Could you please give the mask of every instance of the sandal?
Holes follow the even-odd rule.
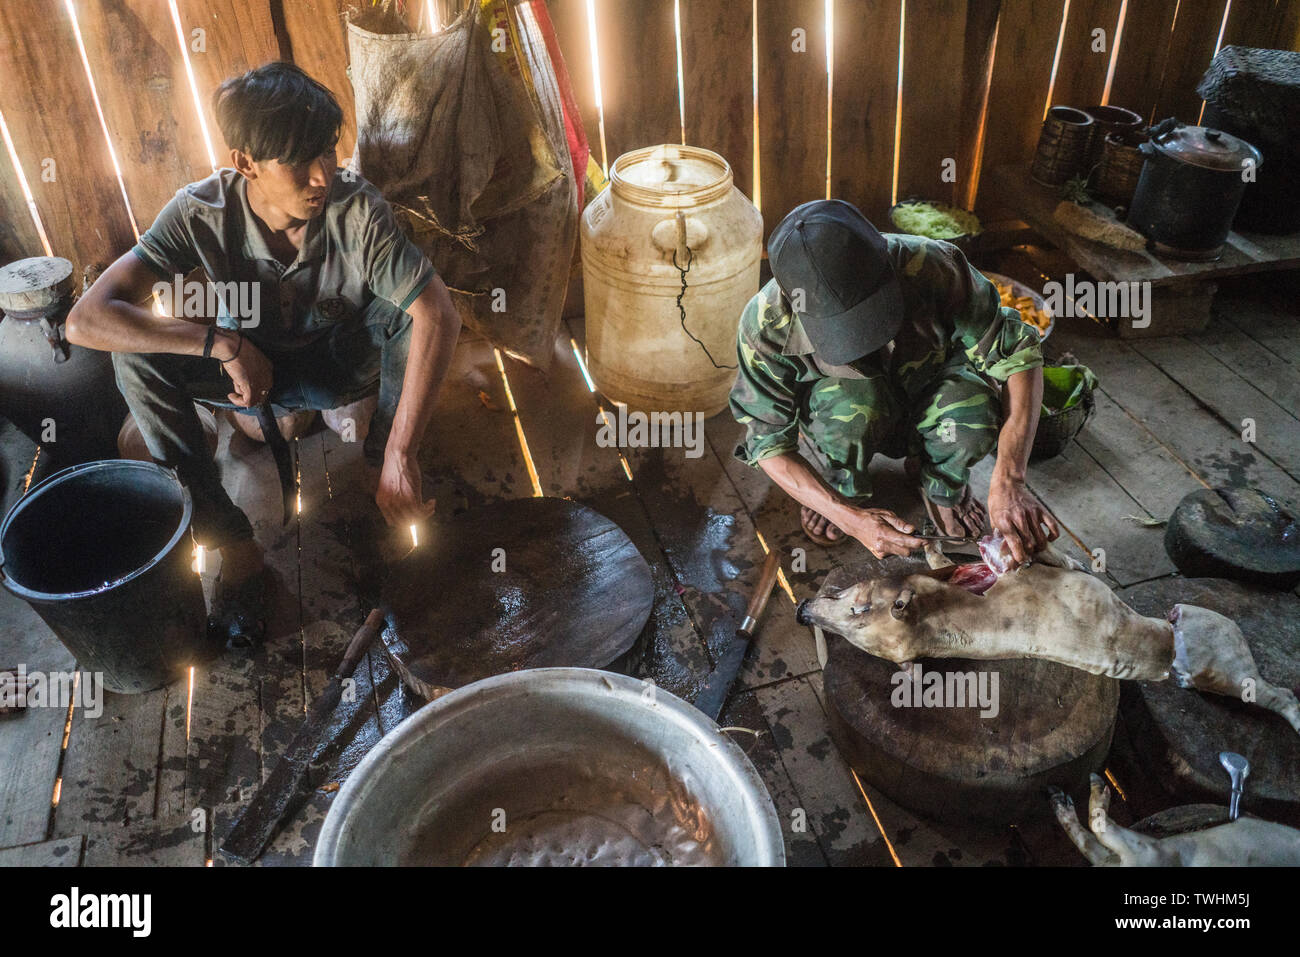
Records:
[[[267,583],[268,568],[253,574],[236,585],[228,588],[219,575],[216,581],[213,602],[213,609],[208,621],[209,631],[224,639],[227,649],[250,649],[260,644],[265,639],[266,625]]]
[[[822,517],[811,509],[805,511],[806,507],[801,506],[801,515],[800,520],[802,529],[807,538],[819,546],[830,548],[838,547],[848,543],[852,538],[841,530],[840,537],[833,539],[822,534],[814,533],[809,526],[809,520],[805,519],[805,515]]]
[[[933,525],[938,534],[948,534],[944,528],[938,512],[938,506],[927,498],[922,490],[921,496],[929,524]],[[985,513],[985,520],[977,532],[964,532],[960,531],[953,536],[956,538],[968,537],[972,539],[978,539],[985,534],[984,528],[987,524],[987,508],[978,502]],[[971,501],[973,497],[969,484],[963,488],[963,494],[958,504],[965,505]]]

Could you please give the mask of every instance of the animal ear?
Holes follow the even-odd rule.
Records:
[[[904,585],[900,590],[891,607],[890,613],[893,618],[901,621],[905,616],[908,608],[914,596],[913,588],[909,585]]]

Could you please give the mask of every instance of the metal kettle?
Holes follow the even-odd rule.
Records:
[[[1152,240],[1157,254],[1188,260],[1218,260],[1245,190],[1263,161],[1259,149],[1243,140],[1213,128],[1183,125],[1170,117],[1152,128],[1150,140],[1138,147],[1146,158],[1126,222]]]

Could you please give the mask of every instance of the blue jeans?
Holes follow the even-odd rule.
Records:
[[[253,537],[251,523],[223,488],[215,461],[209,451],[194,402],[247,415],[255,412],[232,405],[226,398],[232,387],[217,359],[162,353],[142,354],[116,353],[112,355],[117,384],[156,463],[173,468],[189,489],[194,503],[193,531],[197,541],[212,549]],[[268,399],[277,415],[294,410],[337,408],[378,391],[378,404],[363,448],[366,459],[373,465],[380,465],[400,397],[411,338],[411,316],[385,300],[374,299],[362,314],[345,318],[304,347],[285,351],[258,344],[272,365],[272,383]]]

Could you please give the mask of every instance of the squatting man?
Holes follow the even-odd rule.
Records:
[[[875,454],[903,460],[940,535],[981,536],[987,523],[1001,532],[1015,561],[1022,564],[1060,534],[1055,520],[1026,487],[1026,470],[1042,397],[1042,355],[1037,331],[1000,303],[998,291],[952,244],[906,235],[882,235],[852,204],[823,199],[796,207],[774,230],[767,245],[773,278],[746,306],[738,332],[739,373],[730,398],[732,413],[748,429],[736,457],[762,470],[802,506],[801,523],[809,539],[828,546],[858,539],[874,556],[907,555],[925,544],[909,523],[890,510],[867,505],[872,493],[867,467]],[[997,446],[987,508],[970,492],[970,469]],[[801,432],[824,462],[815,469],[798,450]]]
[[[133,248],[112,264],[70,312],[67,337],[80,346],[112,352],[117,382],[154,461],[175,469],[194,497],[194,538],[207,548],[219,548],[223,559],[212,618],[236,644],[259,641],[265,629],[266,569],[249,520],[223,487],[193,402],[246,414],[268,401],[277,415],[290,410],[338,408],[378,391],[377,408],[364,444],[378,507],[389,525],[406,526],[431,515],[435,503],[423,501],[417,456],[461,326],[447,292],[428,259],[402,234],[378,189],[350,171],[339,171],[335,151],[343,115],[331,92],[292,64],[276,62],[227,80],[214,94],[213,107],[232,165],[178,191]],[[258,321],[241,323],[229,314],[159,318],[148,308],[151,289],[201,267],[210,283],[258,284]]]

